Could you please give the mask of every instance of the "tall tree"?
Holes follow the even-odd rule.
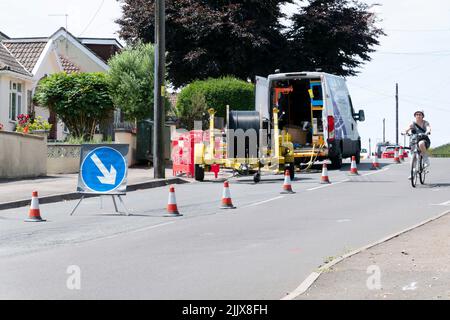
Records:
[[[152,44],[138,44],[133,47],[129,47],[125,50],[111,58],[108,63],[110,67],[108,74],[108,79],[110,87],[111,98],[115,106],[120,109],[127,120],[141,120],[149,118],[153,118],[153,105],[154,97],[152,88],[154,84],[154,49]]]
[[[379,44],[378,38],[385,33],[375,26],[376,20],[374,13],[370,12],[368,5],[355,0],[307,0],[310,2],[305,6],[300,8],[299,12],[292,16],[292,26],[287,34],[289,45],[288,55],[285,60],[285,67],[292,70],[303,70],[320,68],[324,71],[344,76],[357,74],[357,68],[365,62],[371,60],[369,53],[374,52],[373,47]]]
[[[279,6],[294,1],[290,0],[166,0],[166,7],[167,20],[166,24],[166,43],[169,80],[177,87],[188,83],[195,79],[205,79],[209,77],[218,77],[226,75],[233,75],[242,79],[252,78],[257,74],[266,74],[270,73],[279,66],[283,58],[280,53],[286,46],[286,38],[281,34],[282,26],[279,20],[284,17]],[[128,42],[133,43],[139,40],[146,42],[154,42],[154,0],[117,0],[122,2],[123,17],[116,22],[121,26],[119,35]]]

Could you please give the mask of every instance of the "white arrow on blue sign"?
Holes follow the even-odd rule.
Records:
[[[109,193],[115,191],[123,192],[126,190],[117,190],[123,183],[127,175],[127,164],[126,159],[122,153],[112,147],[107,146],[103,146],[94,149],[89,152],[83,158],[80,169],[80,175],[78,191],[101,193]],[[88,190],[84,189],[83,186],[84,185]],[[86,153],[82,152],[82,156]],[[83,184],[80,186],[80,182]]]

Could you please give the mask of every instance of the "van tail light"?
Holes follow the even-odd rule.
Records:
[[[327,117],[328,125],[328,140],[330,141],[334,141],[335,137],[335,125],[334,118],[333,116],[329,116]]]

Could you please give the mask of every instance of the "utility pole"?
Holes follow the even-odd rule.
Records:
[[[399,108],[398,97],[398,83],[396,83],[396,145],[399,145],[399,136],[398,119],[398,112]]]
[[[385,143],[385,118],[383,118],[383,143]]]
[[[165,116],[164,107],[165,83],[164,79],[165,73],[165,0],[155,0],[155,55],[154,86],[154,125],[153,154],[154,174],[154,178],[159,179],[165,178],[164,139],[164,130]]]
[[[369,138],[369,150],[368,157],[370,158],[372,153],[371,150],[371,138]]]

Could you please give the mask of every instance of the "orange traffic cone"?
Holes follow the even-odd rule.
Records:
[[[380,166],[379,162],[378,161],[378,155],[376,152],[375,155],[373,159],[371,170],[378,170]]]
[[[292,189],[290,175],[289,170],[286,170],[285,173],[285,177],[283,187],[283,192],[282,190],[281,194],[291,194],[295,193]]]
[[[397,163],[401,163],[400,160],[399,155],[398,148],[395,148],[394,158],[394,162]]]
[[[222,198],[222,204],[221,208],[224,209],[233,209],[237,208],[232,204],[231,194],[229,188],[229,183],[230,182],[226,181],[224,182],[224,186]]]
[[[37,191],[33,191],[32,194],[31,205],[29,211],[29,218],[24,221],[27,222],[42,222],[47,220],[42,219],[40,215],[39,202],[38,197],[38,193]]]
[[[169,190],[169,194],[168,201],[167,210],[168,214],[165,216],[181,216],[177,208],[175,192],[175,190],[174,186],[171,185]]]
[[[321,180],[321,184],[327,184],[331,183],[329,179],[328,174],[327,165],[325,161],[323,164]]]
[[[359,175],[357,168],[355,156],[352,156],[351,164],[351,168],[350,173],[352,175]]]

